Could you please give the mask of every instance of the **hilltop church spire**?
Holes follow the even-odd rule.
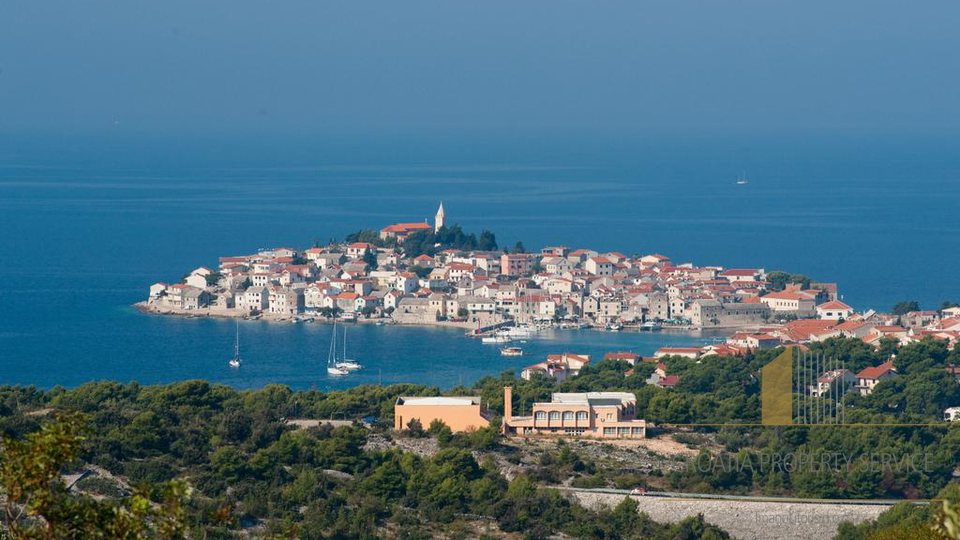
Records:
[[[435,232],[441,230],[439,229],[445,226],[445,214],[442,201],[441,201],[437,212],[435,216]]]

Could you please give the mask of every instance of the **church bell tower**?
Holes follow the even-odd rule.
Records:
[[[445,214],[442,202],[442,200],[435,216],[435,232],[441,230],[439,229],[445,226]]]

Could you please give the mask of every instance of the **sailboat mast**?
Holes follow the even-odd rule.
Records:
[[[328,360],[327,362],[328,366],[333,365],[333,357],[335,356],[336,338],[337,334],[336,329],[336,319],[334,319],[333,324],[333,330],[332,335],[331,342],[328,354]]]
[[[235,358],[239,359],[240,355],[239,332],[239,320],[237,320],[236,322],[236,326],[235,349]]]

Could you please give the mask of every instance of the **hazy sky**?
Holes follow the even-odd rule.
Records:
[[[876,0],[809,1],[561,0],[458,1],[450,0],[105,1],[6,0],[0,4],[0,132],[129,130],[133,133],[186,133],[392,131],[415,129],[489,130],[780,131],[954,132],[960,121],[960,29],[960,4],[954,0],[915,2]]]

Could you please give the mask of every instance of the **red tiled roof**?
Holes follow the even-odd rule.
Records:
[[[719,275],[730,276],[753,276],[759,273],[759,269],[729,269],[724,271]]]
[[[398,233],[396,232],[405,233],[415,231],[433,229],[428,223],[398,223],[383,228],[380,232],[391,232]]]
[[[891,371],[895,372],[896,371],[891,360],[878,366],[865,368],[855,376],[859,379],[869,379],[874,380],[879,378],[885,374]]]
[[[850,306],[840,301],[834,300],[821,304],[816,308],[821,309],[846,310],[853,310]]]
[[[669,375],[662,377],[657,381],[656,385],[663,387],[670,387],[674,386],[678,383],[680,379],[680,375]]]
[[[604,359],[625,360],[636,360],[642,357],[640,355],[632,352],[618,351],[620,352],[609,352],[604,355]]]

